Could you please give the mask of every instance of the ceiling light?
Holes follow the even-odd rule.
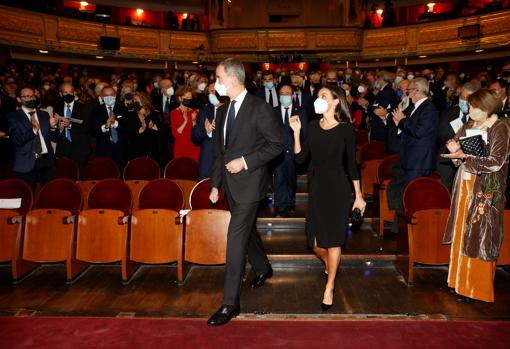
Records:
[[[425,58],[428,56],[426,55],[419,55],[419,58]]]
[[[484,51],[484,49],[479,49],[475,50],[476,53],[480,53]]]
[[[197,61],[193,61],[192,64],[198,64],[200,62]]]
[[[383,11],[383,9],[377,9],[376,13],[379,15],[382,15]]]
[[[185,19],[189,16],[188,15],[187,13],[183,13],[182,17],[183,15],[183,19]]]
[[[98,59],[102,59],[105,57],[101,56],[99,56],[99,55],[95,57]]]
[[[138,15],[142,15],[144,12],[144,10],[140,8],[136,9],[136,11]]]
[[[89,5],[89,3],[85,1],[80,1],[80,6],[85,7]]]
[[[152,62],[152,60],[151,59],[147,59],[147,62]]]
[[[379,62],[381,60],[378,58],[374,60],[377,62]]]
[[[39,52],[43,54],[47,54],[48,52],[49,51],[45,50],[40,49]]]

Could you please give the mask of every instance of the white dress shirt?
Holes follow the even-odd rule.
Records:
[[[34,134],[36,135],[40,138],[41,146],[41,150],[42,148],[41,154],[46,154],[48,153],[48,149],[45,142],[44,138],[40,129],[40,126],[39,129],[37,130],[33,129]],[[32,124],[32,120],[28,110],[24,107],[22,107],[23,112],[25,113],[30,123],[31,124]],[[40,125],[40,123],[37,115],[37,111],[35,110],[34,109],[35,115],[34,113],[35,118],[39,124]]]
[[[234,104],[235,118],[236,118],[240,108],[247,94],[247,90],[245,88],[237,97],[233,99],[237,102]],[[224,137],[224,143],[226,140],[226,138],[227,122],[225,118],[223,133]],[[243,155],[242,159],[244,164],[244,167],[246,171],[248,168],[245,160]],[[230,110],[231,105],[231,101],[227,110],[226,117],[228,117],[228,114]]]

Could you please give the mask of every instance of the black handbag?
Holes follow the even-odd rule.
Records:
[[[357,226],[361,224],[363,219],[363,217],[359,208],[356,208],[352,211],[350,221],[353,226]]]
[[[487,151],[485,143],[481,135],[474,135],[476,136],[467,137],[459,140],[460,145],[463,152],[468,155],[472,155],[476,156],[481,157],[487,156]]]

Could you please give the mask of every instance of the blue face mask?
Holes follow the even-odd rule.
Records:
[[[374,83],[373,87],[375,88],[373,89],[380,90],[381,86],[377,81],[376,83]]]
[[[460,99],[459,100],[459,107],[461,111],[465,114],[467,114],[469,111],[469,105],[467,101],[468,100]]]
[[[279,98],[280,104],[283,106],[290,106],[292,104],[292,100],[291,96],[283,95],[282,94]]]
[[[400,76],[397,76],[395,79],[395,83],[398,84],[404,79]]]
[[[215,94],[209,94],[208,97],[210,103],[214,106],[215,106],[220,103],[219,102],[219,101]]]
[[[273,88],[274,86],[273,82],[265,82],[264,84],[265,88],[269,90]]]
[[[396,91],[395,91],[398,98],[401,99],[403,95],[403,91],[399,88],[400,89],[396,89]]]
[[[116,100],[116,97],[114,96],[107,96],[103,97],[103,98],[105,105],[110,106],[110,107],[114,105]]]

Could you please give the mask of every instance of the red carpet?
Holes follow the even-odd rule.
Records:
[[[203,320],[194,320],[163,318],[97,318],[75,317],[0,317],[0,348],[145,348],[330,348],[398,348],[445,348],[449,349],[466,348],[510,348],[510,322],[457,321],[385,320],[371,321],[332,320],[328,321],[262,321],[236,320],[222,328],[208,328]]]

